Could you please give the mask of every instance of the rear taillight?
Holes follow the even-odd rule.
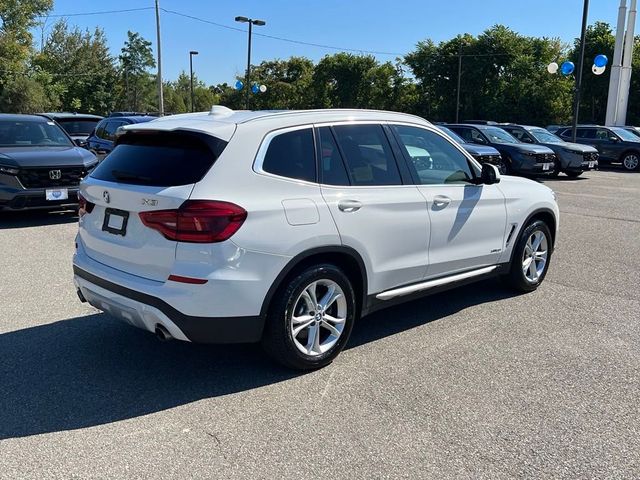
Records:
[[[158,231],[167,239],[181,242],[202,243],[211,243],[225,241],[237,232],[247,217],[247,212],[241,207],[232,203],[219,201],[195,200],[188,200],[177,209],[140,212],[139,216],[144,225]]]
[[[95,204],[86,200],[79,192],[78,195],[78,205],[79,203],[78,213],[79,217],[81,217],[87,213],[91,213],[93,210],[95,206]]]

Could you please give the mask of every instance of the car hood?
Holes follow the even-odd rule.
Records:
[[[494,148],[490,146],[486,146],[474,144],[466,143],[461,145],[464,149],[472,155],[476,156],[499,155],[499,152]]]
[[[497,184],[500,188],[508,197],[512,196],[525,198],[527,197],[531,198],[544,199],[544,198],[551,199],[555,202],[554,195],[552,189],[541,183],[522,177],[506,175],[501,175],[500,182]]]
[[[0,148],[0,163],[18,167],[47,167],[64,166],[87,165],[95,162],[96,158],[91,152],[82,148],[68,146],[70,147],[6,147]]]
[[[541,154],[550,154],[554,152],[544,145],[519,143],[517,144],[494,144],[493,146],[499,150],[503,149],[507,151],[524,153]]]
[[[577,153],[597,153],[597,149],[594,147],[588,145],[584,145],[576,143],[568,142],[563,142],[565,143],[560,143],[542,144],[555,151],[557,150],[564,149],[570,150]]]

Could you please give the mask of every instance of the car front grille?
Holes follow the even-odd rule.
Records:
[[[41,167],[20,169],[18,176],[19,180],[25,188],[39,188],[62,187],[68,187],[77,186],[82,179],[87,175],[88,171],[84,166],[76,166],[72,167]]]
[[[501,156],[499,155],[477,155],[473,157],[480,162],[487,163],[497,163],[501,160]]]
[[[595,152],[586,152],[588,153],[583,153],[583,160],[588,162],[589,161],[597,161],[599,157],[599,154]]]
[[[552,153],[551,154],[539,153],[535,155],[537,163],[553,162],[556,158],[556,155]]]

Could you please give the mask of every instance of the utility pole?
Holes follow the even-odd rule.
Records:
[[[159,105],[159,115],[162,116],[164,115],[163,82],[162,79],[162,66],[161,43],[160,20],[160,13],[159,0],[155,0],[156,27],[157,31],[157,60],[158,68],[157,75],[158,87]]]
[[[250,82],[251,56],[252,32],[252,28],[253,22],[249,20],[248,25],[248,51],[247,64],[245,85],[246,95],[246,109],[250,111],[250,89],[251,91]]]
[[[456,109],[455,122],[458,123],[459,121],[460,99],[461,77],[462,55],[462,47],[460,44],[458,55],[458,67],[457,84],[457,88]]]
[[[577,64],[576,81],[574,101],[574,111],[572,123],[572,142],[576,142],[580,97],[582,81],[582,73],[584,60],[586,32],[588,15],[589,0],[584,0],[581,35],[580,50]]]
[[[194,96],[194,87],[193,82],[194,78],[193,69],[193,57],[194,55],[198,55],[198,52],[193,50],[189,52],[190,68],[190,85],[191,107],[191,112],[194,112],[195,107]]]

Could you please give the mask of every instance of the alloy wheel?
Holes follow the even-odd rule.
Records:
[[[525,277],[528,282],[533,283],[537,282],[543,274],[548,260],[548,242],[545,233],[539,230],[535,230],[529,237],[524,248],[522,260],[522,270]]]
[[[291,336],[296,347],[304,354],[310,356],[318,356],[330,350],[338,341],[342,335],[347,317],[347,302],[343,290],[335,281],[327,279],[321,279],[312,282],[304,289],[295,302],[289,319]]]
[[[637,154],[632,153],[625,156],[623,160],[623,165],[625,169],[630,170],[636,170],[638,167],[640,160]]]

